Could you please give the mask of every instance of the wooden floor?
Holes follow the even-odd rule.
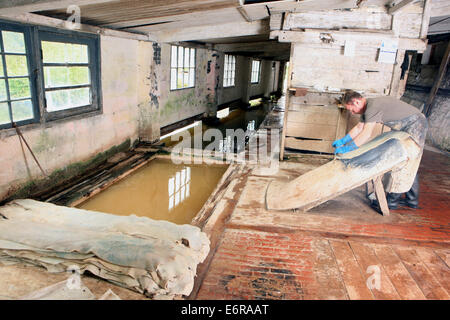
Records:
[[[386,218],[370,208],[365,197],[364,187],[352,191],[307,212],[278,212],[265,210],[264,192],[272,177],[256,176],[250,168],[221,199],[227,203],[212,213],[222,218],[212,220],[223,221],[213,226],[206,224],[204,229],[213,235],[211,239],[217,239],[217,249],[204,266],[200,266],[201,273],[196,292],[190,297],[197,299],[450,299],[450,208],[450,161],[447,156],[425,150],[420,170],[420,208],[416,210],[406,208],[391,211],[391,215]],[[281,163],[277,175],[294,176],[302,173],[301,166],[294,168],[287,163]],[[304,164],[305,171],[309,169],[310,162]]]
[[[369,207],[365,195],[365,188],[361,187],[329,201],[307,212],[291,211],[269,211],[265,209],[265,193],[267,186],[275,177],[291,179],[328,161],[325,156],[301,156],[292,161],[281,161],[275,176],[266,174],[253,165],[236,165],[227,171],[228,177],[224,177],[193,224],[198,225],[211,239],[211,251],[206,261],[198,266],[194,289],[189,299],[444,299],[450,299],[450,157],[431,151],[425,151],[419,171],[420,177],[420,208],[415,210],[407,208],[392,210],[390,216],[383,216]],[[67,279],[69,274],[51,274],[37,268],[13,267],[0,266],[0,299],[16,299],[33,291]],[[82,281],[98,298],[110,288],[122,299],[146,299],[143,295],[113,285],[98,279],[82,276]],[[264,123],[269,128],[281,128],[282,111],[270,114]]]

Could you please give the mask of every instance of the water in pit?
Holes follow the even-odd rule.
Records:
[[[155,159],[148,164],[103,191],[77,206],[81,209],[91,210],[120,215],[127,215],[134,214],[138,216],[145,216],[157,220],[165,220],[180,224],[189,224],[211,194],[227,167],[223,165],[176,165],[169,160]]]
[[[198,138],[201,142],[201,148],[203,149],[209,145],[212,141],[202,139],[203,136],[206,130],[213,128],[220,130],[222,137],[221,141],[216,141],[218,145],[217,151],[228,153],[236,153],[240,152],[245,148],[245,144],[247,140],[236,143],[231,141],[232,137],[227,133],[227,129],[242,129],[247,136],[253,134],[258,128],[270,110],[272,104],[264,103],[256,107],[253,107],[247,110],[237,109],[230,111],[229,115],[223,118],[215,125],[207,125],[203,123],[194,128],[187,129],[191,138],[187,143],[180,137],[175,136],[166,138],[161,141],[168,147],[173,147],[181,142],[183,147],[195,148],[194,141]]]

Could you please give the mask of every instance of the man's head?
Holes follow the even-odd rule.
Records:
[[[346,109],[350,111],[354,114],[363,114],[365,110],[366,106],[366,100],[362,95],[355,91],[351,90],[346,90],[346,91],[341,100],[342,104]]]

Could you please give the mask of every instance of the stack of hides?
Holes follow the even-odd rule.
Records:
[[[44,267],[50,272],[66,272],[77,268],[82,273],[88,271],[97,276],[116,284],[150,296],[162,296],[189,295],[193,288],[197,265],[204,261],[209,251],[209,239],[199,228],[189,225],[179,225],[166,221],[159,221],[137,216],[119,216],[97,212],[65,207],[27,199],[13,201],[0,208],[0,262],[6,265],[15,264],[24,264]]]

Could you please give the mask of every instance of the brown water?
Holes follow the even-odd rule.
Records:
[[[242,141],[231,148],[230,143],[230,137],[227,133],[227,129],[241,129],[245,131],[247,135],[248,135],[256,131],[266,116],[270,109],[271,105],[266,103],[256,107],[253,107],[245,111],[240,109],[231,110],[228,116],[221,119],[217,125],[207,125],[203,123],[196,128],[192,128],[188,129],[191,139],[187,144],[183,144],[183,147],[196,148],[193,141],[197,138],[201,143],[203,149],[211,143],[211,141],[202,139],[204,132],[209,129],[214,128],[219,130],[222,134],[222,140],[219,144],[219,147],[217,151],[226,152],[241,152],[245,147],[245,141]],[[182,141],[182,139],[178,138],[173,142],[172,137],[168,137],[160,141],[164,142],[166,147],[172,147],[178,144],[179,139]]]
[[[120,215],[127,215],[134,214],[138,216],[145,216],[157,220],[167,220],[179,224],[189,224],[206,201],[216,186],[226,169],[226,165],[174,165],[170,160],[154,159],[150,163],[86,201],[76,207],[82,209],[91,210]]]

